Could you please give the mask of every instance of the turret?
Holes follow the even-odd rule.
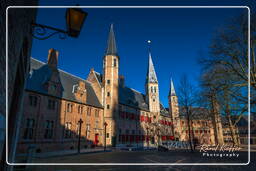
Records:
[[[169,108],[169,112],[171,116],[173,124],[175,138],[178,139],[180,139],[180,130],[181,132],[180,124],[180,120],[179,111],[178,100],[175,90],[174,85],[172,79],[171,79],[169,95],[168,96]]]
[[[152,112],[160,112],[159,94],[159,89],[158,82],[156,74],[153,63],[150,51],[149,53],[149,56],[148,69],[147,73],[145,86],[146,94],[146,99],[149,106],[149,111]]]
[[[115,36],[113,28],[113,24],[111,24],[106,50],[103,61],[103,75],[104,97],[104,119],[107,124],[106,131],[106,144],[109,145],[115,145],[116,133],[116,128],[115,119],[118,113],[118,98],[119,76],[119,58],[116,45]]]

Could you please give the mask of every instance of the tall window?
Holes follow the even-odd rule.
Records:
[[[73,108],[73,105],[70,103],[68,103],[67,106],[67,112],[72,112]]]
[[[30,95],[29,98],[29,102],[30,106],[36,106],[37,104],[37,97],[36,96]]]
[[[88,107],[87,110],[87,115],[90,116],[91,116],[91,107]]]
[[[83,112],[83,106],[79,105],[78,106],[78,113],[82,114]]]
[[[33,137],[35,122],[35,120],[33,119],[27,119],[26,122],[26,126],[23,137],[25,139],[32,139]]]
[[[55,110],[55,100],[49,99],[48,100],[48,109],[53,110]]]
[[[154,87],[154,91],[156,94],[156,87]]]
[[[98,129],[99,127],[99,121],[95,121],[95,128]]]
[[[97,109],[95,109],[95,117],[99,117],[99,110]]]
[[[86,124],[86,138],[89,138],[90,136],[90,124]]]
[[[47,139],[51,139],[53,136],[53,128],[54,122],[52,121],[47,120],[45,124],[45,131],[44,138]]]
[[[115,57],[114,59],[114,67],[118,66],[117,65],[117,61]]]
[[[67,138],[71,138],[72,134],[71,127],[71,125],[72,127],[71,122],[66,122],[65,125],[65,132],[64,137]]]
[[[80,123],[78,122],[76,126],[76,138],[79,138],[79,133],[80,127]]]

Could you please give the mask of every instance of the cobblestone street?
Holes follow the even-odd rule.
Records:
[[[229,169],[236,170],[240,170],[244,168],[247,170],[254,170],[256,164],[251,162],[249,166],[238,166],[234,165],[230,166],[219,166],[215,165],[211,166],[189,165],[190,166],[174,165],[165,165],[157,166],[152,164],[156,163],[160,163],[159,162],[168,164],[172,163],[176,164],[181,163],[220,163],[247,163],[248,152],[239,152],[239,157],[221,157],[208,157],[202,156],[202,153],[197,152],[193,153],[181,151],[162,152],[152,151],[112,151],[114,152],[96,153],[75,155],[71,155],[60,157],[51,157],[43,159],[38,159],[33,162],[42,163],[71,163],[69,162],[78,163],[91,163],[95,164],[100,163],[136,163],[150,163],[153,165],[133,166],[123,166],[119,165],[117,166],[113,165],[103,166],[99,165],[81,166],[59,166],[55,165],[47,166],[28,166],[34,171],[63,171],[98,170],[130,170],[134,169],[139,170],[159,170],[184,170],[182,169],[191,170],[225,170]],[[255,159],[255,152],[251,152],[251,161],[254,162],[253,159]]]

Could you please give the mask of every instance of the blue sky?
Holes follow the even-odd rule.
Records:
[[[201,68],[197,62],[201,54],[207,55],[210,42],[214,35],[215,31],[226,23],[232,18],[247,10],[243,9],[147,9],[91,9],[85,8],[89,15],[86,20],[83,28],[78,38],[68,38],[64,40],[59,39],[56,35],[46,40],[33,40],[32,57],[40,60],[46,62],[49,48],[56,48],[59,52],[59,68],[82,78],[87,78],[90,68],[94,68],[97,72],[102,72],[102,60],[106,48],[109,29],[111,23],[114,23],[114,28],[119,56],[120,56],[120,74],[125,76],[125,84],[130,87],[144,93],[144,85],[146,76],[148,61],[148,46],[146,41],[150,39],[152,41],[151,48],[152,56],[159,83],[160,93],[160,99],[165,106],[169,106],[167,98],[170,84],[171,77],[173,78],[174,84],[177,88],[180,79],[183,74],[186,74],[194,85],[198,85],[198,80]],[[37,19],[37,23],[43,24],[65,29],[65,9],[39,9]]]

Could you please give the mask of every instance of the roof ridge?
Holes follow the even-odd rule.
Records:
[[[87,82],[91,84],[90,82],[85,79],[82,78],[77,76],[70,73],[68,73],[68,72],[58,68],[58,70],[64,73],[77,78]],[[37,61],[38,62],[43,63],[41,64],[46,64],[46,63],[32,57],[30,58],[33,59]]]
[[[102,74],[94,70],[94,72],[100,75]]]
[[[137,90],[133,88],[127,87],[131,89],[132,89],[132,90],[137,92],[141,94],[142,94],[144,93],[140,92]]]
[[[36,61],[41,63],[46,64],[46,63],[35,58],[32,57],[30,58]]]

